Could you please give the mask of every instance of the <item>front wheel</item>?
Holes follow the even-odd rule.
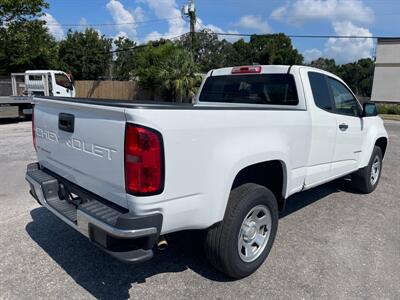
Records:
[[[223,221],[217,225],[209,229],[205,240],[206,255],[211,264],[220,271],[233,278],[242,278],[251,274],[257,270],[265,260],[271,250],[277,230],[278,224],[278,207],[276,199],[273,193],[268,189],[262,186],[255,184],[249,183],[238,187],[231,191],[227,207]]]
[[[359,191],[366,194],[373,192],[376,188],[379,182],[381,174],[382,168],[382,152],[380,147],[375,146],[371,157],[368,165],[364,168],[359,170],[351,176],[354,183],[354,187]]]

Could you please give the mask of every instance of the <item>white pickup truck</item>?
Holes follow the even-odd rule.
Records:
[[[194,104],[143,103],[43,97],[36,98],[33,122],[33,139],[39,162],[28,166],[26,176],[34,198],[62,220],[86,236],[95,244],[116,258],[126,262],[140,262],[151,258],[155,247],[165,234],[184,230],[201,229],[207,230],[205,241],[206,256],[217,269],[234,278],[240,278],[251,274],[263,263],[270,251],[277,231],[279,210],[283,210],[288,196],[352,173],[354,188],[363,193],[371,193],[378,184],[389,137],[373,103],[360,104],[346,84],[338,77],[320,70],[302,66],[245,66],[212,70],[207,74]]]

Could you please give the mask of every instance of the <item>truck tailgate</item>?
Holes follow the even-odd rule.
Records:
[[[41,165],[68,180],[94,193],[123,207],[127,208],[127,204],[125,191],[124,160],[125,112],[122,108],[98,105],[94,105],[38,98],[35,102],[34,119],[38,158]]]

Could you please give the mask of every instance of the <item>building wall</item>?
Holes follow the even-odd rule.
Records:
[[[371,100],[378,102],[391,102],[400,103],[400,38],[396,39],[378,39],[376,61]]]

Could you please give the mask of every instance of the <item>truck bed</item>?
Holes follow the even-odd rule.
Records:
[[[51,96],[47,97],[42,97],[38,97],[36,98],[67,102],[87,104],[107,106],[115,107],[128,108],[142,108],[147,109],[145,108],[174,109],[187,109],[194,108],[194,104],[190,103],[186,103],[166,102],[146,101],[120,100],[105,99],[91,98],[78,98],[56,97]]]
[[[20,112],[24,114],[25,115],[30,115],[31,113],[31,104],[33,99],[31,97],[21,96],[1,96],[0,99],[0,119],[7,119],[16,118],[20,117]]]
[[[137,109],[155,109],[178,110],[280,110],[291,111],[295,110],[297,111],[302,109],[280,106],[274,107],[270,105],[236,104],[226,103],[222,104],[220,103],[210,104],[212,103],[202,104],[187,103],[169,102],[165,101],[163,102],[147,100],[117,100],[105,99],[83,98],[50,97],[41,96],[36,98],[40,99],[44,99],[75,103],[97,105],[113,107]]]
[[[0,104],[17,104],[26,103],[30,103],[32,102],[32,98],[23,96],[0,96]]]
[[[235,171],[226,173],[228,169],[223,165],[228,158],[232,162],[233,168],[239,168],[250,162],[241,160],[242,156],[248,160],[267,159],[265,154],[277,152],[277,149],[296,149],[288,160],[287,167],[289,172],[295,171],[300,174],[306,160],[309,131],[309,113],[301,108],[286,108],[261,105],[254,107],[250,104],[217,104],[213,103],[201,104],[137,101],[47,97],[36,97],[35,102],[35,120],[38,156],[40,164],[58,175],[124,208],[130,208],[139,214],[149,210],[158,210],[159,203],[175,199],[167,210],[177,206],[182,207],[187,213],[182,212],[191,228],[200,228],[211,220],[219,219],[220,208],[193,221],[190,215],[207,206],[204,201],[216,201],[227,196],[208,191],[204,192],[205,187],[217,185],[209,179],[221,178],[220,185],[231,185]],[[160,200],[155,195],[150,202],[147,198],[142,204],[140,198],[126,195],[124,172],[124,148],[125,128],[128,123],[135,124],[156,130],[162,135],[166,163],[164,184],[165,188]],[[60,115],[69,115],[74,118],[74,132],[66,132],[59,129]],[[165,219],[165,232],[172,232],[181,225],[172,215]],[[299,174],[291,184],[295,187],[301,187],[302,179]],[[226,193],[226,189],[220,189],[218,193]]]

